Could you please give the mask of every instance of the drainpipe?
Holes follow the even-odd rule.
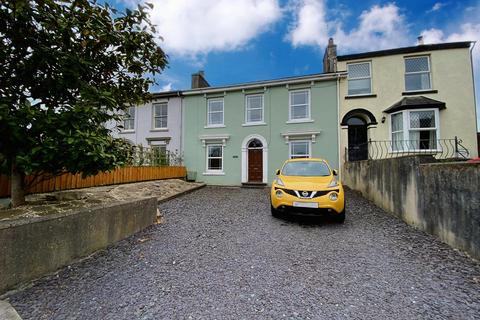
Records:
[[[473,51],[476,44],[476,41],[472,41],[473,44],[470,49],[470,58],[471,62],[472,78],[473,86],[474,102],[475,120],[476,128],[475,126],[477,132],[480,128],[478,126],[477,110],[476,91],[474,74],[473,55]],[[477,149],[478,151],[479,147],[477,144]],[[477,156],[480,156],[480,155],[477,154]]]
[[[337,127],[336,125],[337,131],[337,140],[338,138],[337,145],[338,164],[339,168],[339,176],[340,182],[342,177],[343,166],[341,162],[341,156],[340,147],[341,143],[340,126],[340,93],[339,89],[340,83],[340,78],[341,77],[337,76],[337,85],[336,89],[337,93]]]

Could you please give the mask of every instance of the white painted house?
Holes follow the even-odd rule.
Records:
[[[170,91],[172,92],[153,93],[153,100],[145,104],[134,107],[130,107],[122,123],[117,124],[110,123],[106,126],[112,130],[112,135],[117,138],[122,138],[134,145],[141,145],[148,148],[157,149],[164,154],[167,151],[177,154],[181,154],[182,150],[182,99],[180,91]]]

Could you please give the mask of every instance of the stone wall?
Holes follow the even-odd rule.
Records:
[[[72,262],[77,259],[88,255],[113,243],[129,236],[153,224],[156,217],[157,207],[157,198],[150,198],[94,208],[82,209],[65,213],[52,214],[48,216],[4,222],[0,222],[0,293],[4,292],[17,286],[22,283],[38,278]]]
[[[380,207],[400,218],[409,224],[437,236],[443,241],[451,246],[465,251],[475,258],[480,259],[480,164],[461,162],[437,162],[432,156],[416,156],[377,160],[369,160],[345,163],[343,174],[343,183],[353,189],[359,191],[367,198],[375,203]]]

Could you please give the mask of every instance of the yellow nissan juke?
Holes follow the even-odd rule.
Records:
[[[345,203],[343,186],[338,180],[338,174],[336,170],[332,170],[326,161],[322,159],[308,158],[287,160],[283,165],[281,170],[277,170],[276,175],[271,188],[271,209],[272,215],[277,216],[281,213],[292,213],[304,215],[324,215],[330,217],[336,222],[343,223],[345,219]]]

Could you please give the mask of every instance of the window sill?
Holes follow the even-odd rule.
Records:
[[[312,119],[299,119],[297,120],[290,120],[286,121],[287,124],[291,124],[304,123],[312,123],[315,121]]]
[[[150,132],[165,132],[170,130],[167,128],[153,128],[155,129],[151,129]]]
[[[207,176],[223,176],[226,174],[223,171],[221,172],[203,172],[202,175]]]
[[[419,90],[415,91],[408,91],[402,92],[402,95],[405,96],[411,95],[426,94],[434,94],[438,93],[438,90]]]
[[[267,125],[267,123],[263,122],[253,122],[251,123],[246,123],[242,124],[243,127],[256,126],[260,126]]]
[[[227,126],[223,125],[213,125],[209,126],[204,126],[205,129],[211,129],[220,128],[224,128]]]
[[[370,98],[375,98],[378,96],[375,94],[364,94],[360,95],[348,95],[344,97],[347,101],[349,99],[353,99]]]
[[[124,131],[120,131],[119,134],[126,134],[135,133],[135,130],[122,130]]]

